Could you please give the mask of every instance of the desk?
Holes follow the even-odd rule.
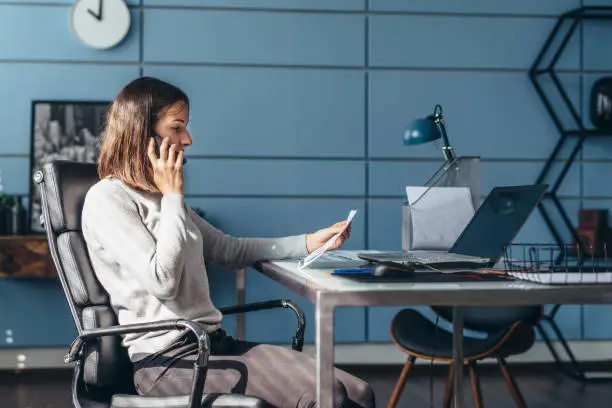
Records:
[[[317,269],[298,270],[297,261],[273,261],[254,264],[255,269],[313,303],[315,310],[315,341],[317,376],[317,399],[319,407],[331,407],[333,394],[334,334],[334,308],[340,306],[409,306],[428,305],[455,306],[453,330],[453,355],[455,367],[463,367],[463,343],[461,306],[502,306],[547,304],[612,303],[612,285],[575,285],[553,286],[520,281],[489,281],[457,283],[365,283],[330,275],[331,270]],[[454,407],[459,408],[463,406],[463,370],[454,370]]]

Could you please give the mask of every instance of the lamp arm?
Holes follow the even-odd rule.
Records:
[[[450,145],[443,120],[438,123],[438,126],[441,132],[444,144],[444,153],[446,160],[450,162],[450,161],[454,160],[454,150]]]
[[[448,162],[452,162],[455,158],[454,149],[450,145],[445,126],[441,105],[437,104],[434,110],[434,122],[438,127],[442,136],[444,145],[443,152],[445,158]]]

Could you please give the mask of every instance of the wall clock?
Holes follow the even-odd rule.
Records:
[[[130,12],[124,0],[78,0],[73,6],[70,18],[71,28],[74,34],[85,44],[90,47],[97,49],[108,49],[113,47],[120,43],[126,36],[129,30],[131,21]]]

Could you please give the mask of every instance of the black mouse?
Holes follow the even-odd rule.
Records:
[[[372,269],[372,275],[377,276],[384,276],[399,275],[403,275],[414,271],[409,268],[400,266],[396,266],[387,264],[376,264]]]

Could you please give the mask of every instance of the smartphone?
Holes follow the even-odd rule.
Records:
[[[163,141],[163,138],[156,133],[154,132],[152,132],[155,144],[155,152],[157,157],[159,158],[160,156],[160,147]],[[185,159],[187,158],[183,158],[183,164],[185,164],[187,160]],[[176,154],[178,155],[178,151]]]

